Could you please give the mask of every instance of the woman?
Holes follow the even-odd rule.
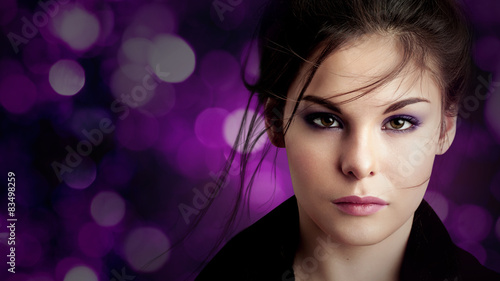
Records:
[[[363,1],[359,0],[345,1],[296,0],[292,1],[272,1],[262,20],[260,36],[260,78],[249,89],[258,95],[259,104],[264,110],[267,134],[272,144],[286,150],[295,195],[256,223],[234,237],[201,272],[198,280],[500,280],[500,275],[481,266],[474,257],[453,244],[445,228],[431,208],[423,199],[430,177],[435,156],[445,153],[454,140],[458,106],[465,91],[469,68],[469,34],[458,5],[451,0],[402,1],[390,0]],[[246,152],[250,151],[255,140],[250,133],[246,138]]]

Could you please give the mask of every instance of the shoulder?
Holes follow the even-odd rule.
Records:
[[[449,235],[444,225],[439,218],[426,201],[423,201],[416,212],[405,255],[405,259],[403,263],[402,280],[434,280],[465,281],[474,281],[478,280],[485,281],[500,281],[500,274],[495,272],[480,264],[478,260],[471,254],[455,245]]]
[[[466,251],[458,247],[457,248],[457,254],[459,262],[459,273],[462,278],[458,280],[469,281],[473,281],[477,280],[486,281],[500,281],[500,274],[482,265],[473,255]]]
[[[296,201],[295,197],[291,197],[255,223],[242,231],[232,238],[216,255],[205,267],[195,280],[269,280],[281,277],[291,263],[289,254],[298,236],[298,214]]]

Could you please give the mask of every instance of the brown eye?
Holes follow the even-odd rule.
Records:
[[[397,129],[401,129],[404,125],[406,121],[401,119],[394,119],[390,121],[390,124],[392,128]]]
[[[321,127],[331,128],[335,127],[339,127],[340,125],[336,119],[332,116],[327,115],[325,116],[318,117],[314,119],[313,118],[313,122]]]
[[[395,130],[405,130],[413,126],[413,124],[407,120],[406,120],[402,118],[395,118],[391,120],[385,125],[386,129]]]
[[[331,117],[323,117],[325,118],[321,118],[321,122],[323,126],[328,127],[332,126],[335,122],[335,119]]]

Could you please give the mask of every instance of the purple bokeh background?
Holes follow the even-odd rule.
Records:
[[[250,54],[245,76],[251,81],[259,73],[253,37],[262,1],[236,0],[168,1],[96,1],[43,0],[39,2],[3,0],[0,4],[1,49],[0,66],[0,176],[2,180],[0,223],[0,255],[7,262],[7,174],[10,170],[16,174],[16,274],[8,273],[5,263],[0,272],[0,279],[9,281],[32,280],[52,281],[107,280],[125,275],[136,280],[192,280],[219,235],[233,201],[239,180],[238,167],[230,169],[228,184],[218,195],[205,217],[187,239],[165,254],[167,249],[184,236],[193,222],[194,216],[184,219],[179,210],[180,206],[203,207],[199,193],[211,190],[214,180],[220,173],[234,140],[248,95],[240,78],[240,70],[246,55]],[[455,242],[476,256],[480,262],[500,272],[500,18],[500,3],[495,0],[467,1],[465,3],[475,31],[473,60],[479,69],[473,78],[471,90],[459,115],[459,127],[454,144],[445,155],[437,158],[429,189],[426,197],[444,222]],[[272,157],[265,158],[250,195],[249,213],[243,212],[236,229],[242,229],[290,196],[292,191],[285,152],[280,150],[277,159],[276,177],[272,176]],[[264,143],[259,141],[248,170],[255,168]]]

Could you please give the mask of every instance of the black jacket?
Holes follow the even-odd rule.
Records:
[[[196,280],[295,280],[292,268],[295,252],[299,239],[299,222],[296,198],[293,196],[254,224],[244,230],[229,241],[207,265],[198,276]],[[400,280],[453,281],[500,281],[500,274],[488,269],[480,264],[471,254],[455,246],[443,224],[427,202],[423,201],[415,213],[413,223],[400,274]]]

